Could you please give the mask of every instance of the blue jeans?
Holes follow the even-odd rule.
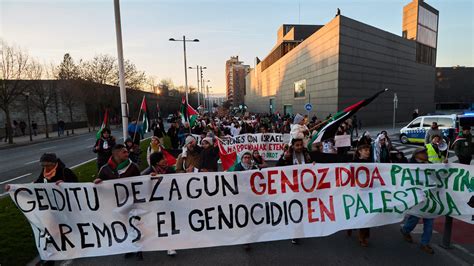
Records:
[[[430,218],[422,218],[423,220],[423,232],[421,238],[421,244],[424,245],[430,244],[429,243],[432,236],[433,226],[434,219]],[[420,218],[412,215],[411,215],[409,216],[408,216],[402,229],[403,233],[410,233],[415,227],[417,225]]]

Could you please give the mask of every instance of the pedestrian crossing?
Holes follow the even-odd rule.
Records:
[[[421,143],[420,145],[412,144],[403,144],[399,141],[392,140],[392,144],[396,149],[400,151],[404,154],[406,158],[410,159],[413,153],[417,148],[421,147]],[[455,151],[449,150],[448,155],[448,159],[449,163],[457,163],[459,162],[457,157],[454,152]]]

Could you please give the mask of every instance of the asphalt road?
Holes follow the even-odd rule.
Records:
[[[95,132],[75,136],[18,147],[8,149],[0,150],[0,197],[6,195],[4,188],[4,184],[21,183],[26,183],[34,181],[40,173],[41,169],[39,162],[41,155],[46,152],[53,152],[70,168],[91,160],[95,159],[96,155],[92,150],[95,140]],[[112,129],[112,135],[117,136],[123,135],[121,129]],[[117,137],[117,142],[122,142],[124,137]]]

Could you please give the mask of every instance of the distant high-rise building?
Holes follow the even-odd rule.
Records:
[[[244,97],[246,93],[246,84],[245,77],[250,69],[250,65],[245,65],[239,60],[238,56],[231,56],[231,58],[226,61],[226,93],[227,99],[231,102],[233,106],[238,106],[244,103]]]

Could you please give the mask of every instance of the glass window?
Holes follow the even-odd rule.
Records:
[[[454,122],[454,120],[450,118],[439,118],[438,121],[438,126],[441,127],[445,127],[450,128],[455,127]]]
[[[294,83],[294,98],[304,98],[305,96],[306,84],[306,80],[301,80]]]
[[[408,127],[411,128],[416,128],[420,127],[421,122],[421,118],[418,118],[413,121],[411,123]]]
[[[432,123],[434,122],[438,122],[438,118],[426,117],[425,116],[423,123],[423,127],[431,127]]]
[[[419,14],[419,23],[428,28],[434,31],[437,31],[438,23],[438,16],[434,13],[421,6],[420,5]]]

